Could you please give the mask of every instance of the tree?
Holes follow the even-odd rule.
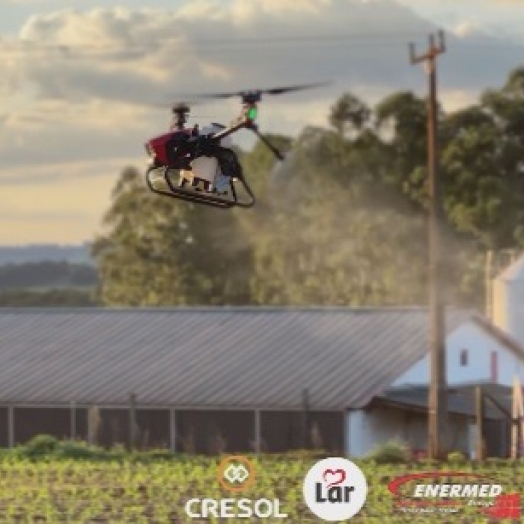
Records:
[[[499,249],[524,246],[524,110],[524,69],[518,69],[510,74],[505,85],[499,90],[489,90],[483,93],[479,103],[446,116],[443,123],[446,141],[442,155],[443,175],[445,179],[445,197],[448,216],[459,231],[470,233],[484,249]]]
[[[103,221],[108,232],[96,239],[93,248],[93,255],[97,261],[101,283],[99,291],[102,302],[107,305],[147,306],[245,303],[248,299],[246,280],[249,276],[250,257],[248,245],[234,215],[226,211],[197,205],[153,194],[145,186],[142,175],[134,168],[127,168],[122,173],[112,195],[112,204]]]
[[[390,167],[389,171],[391,179],[395,181],[412,200],[422,204],[426,190],[425,183],[426,177],[423,169],[427,162],[427,105],[425,101],[417,97],[412,92],[399,92],[388,96],[375,107],[375,118],[376,126],[388,148],[388,152],[385,156]]]
[[[369,160],[380,150],[378,141],[371,134],[348,141],[330,131],[311,128],[306,129],[295,145],[294,177],[271,196],[272,208],[265,225],[265,235],[259,238],[254,248],[254,273],[252,283],[252,296],[257,303],[274,304],[360,305],[395,304],[413,304],[419,302],[425,292],[423,259],[425,230],[423,220],[409,214],[405,206],[399,206],[398,191],[380,180],[380,159]],[[388,193],[390,206],[385,205]],[[409,274],[404,270],[408,264],[410,268]]]
[[[336,130],[340,135],[344,136],[353,131],[360,132],[370,120],[371,112],[368,106],[356,96],[350,93],[341,96],[332,107],[329,117],[329,122]]]
[[[137,305],[204,304],[349,305],[419,304],[427,302],[427,102],[408,91],[390,94],[372,109],[349,92],[338,99],[329,113],[330,128],[307,126],[296,140],[281,136],[269,136],[279,147],[290,151],[284,163],[276,163],[272,154],[259,141],[252,151],[241,153],[245,174],[257,196],[257,205],[252,210],[214,210],[153,195],[146,190],[140,176],[132,169],[125,170],[115,188],[112,205],[104,221],[108,230],[95,244],[104,303]],[[483,296],[483,257],[486,249],[524,248],[524,68],[512,72],[501,89],[485,91],[478,102],[451,114],[439,109],[439,155],[445,213],[442,244],[446,303],[480,307]]]
[[[91,291],[72,289],[50,289],[39,291],[35,291],[27,289],[11,289],[0,291],[0,307],[93,307],[99,305],[96,299]]]

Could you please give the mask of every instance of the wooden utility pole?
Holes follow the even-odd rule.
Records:
[[[429,48],[425,54],[416,56],[414,44],[409,44],[411,64],[425,63],[429,84],[428,115],[428,172],[429,206],[429,280],[431,376],[430,380],[428,430],[428,456],[433,459],[445,459],[446,452],[444,441],[447,429],[447,390],[445,372],[446,367],[445,348],[444,307],[441,294],[443,284],[440,251],[440,226],[442,222],[442,198],[440,188],[438,170],[437,139],[437,93],[436,60],[437,56],[445,52],[444,35],[440,30],[439,35],[439,43],[438,47],[432,34],[429,38]]]
[[[310,445],[310,436],[309,432],[310,428],[310,419],[309,421],[310,410],[309,389],[304,389],[302,393],[302,419],[301,438],[301,442],[303,449],[309,449]]]
[[[522,388],[519,377],[515,376],[513,382],[512,401],[512,422],[511,455],[512,459],[517,459],[521,454],[522,450],[524,450],[524,402],[522,392]]]
[[[475,401],[476,423],[477,430],[476,447],[476,459],[480,461],[484,460],[486,451],[485,447],[484,430],[484,400],[482,388],[479,386],[475,386]]]
[[[136,427],[137,427],[136,420],[136,396],[133,392],[129,396],[129,450],[134,451],[136,447],[137,440]]]

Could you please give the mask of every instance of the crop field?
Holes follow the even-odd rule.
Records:
[[[127,524],[205,522],[257,522],[257,518],[243,519],[189,519],[183,508],[189,498],[250,498],[280,499],[282,512],[287,513],[287,519],[265,519],[259,521],[276,522],[310,523],[319,521],[306,507],[302,499],[302,481],[307,471],[316,459],[272,457],[252,458],[257,472],[255,484],[246,492],[234,495],[223,490],[217,478],[218,458],[182,457],[141,461],[131,459],[104,461],[46,458],[35,459],[3,457],[0,462],[0,523],[123,523]],[[497,462],[483,465],[466,464],[452,468],[448,465],[433,466],[417,464],[409,465],[381,465],[365,462],[360,464],[366,475],[369,485],[367,501],[363,509],[351,522],[393,523],[398,522],[491,522],[487,517],[482,517],[477,509],[457,515],[420,515],[404,513],[394,509],[392,496],[387,489],[387,484],[396,477],[419,471],[462,471],[488,475],[504,486],[505,492],[523,492],[524,481],[523,464]]]

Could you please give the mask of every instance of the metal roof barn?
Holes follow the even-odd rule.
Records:
[[[429,317],[426,308],[243,308],[108,309],[100,308],[59,309],[39,308],[0,309],[0,402],[34,405],[79,404],[127,405],[131,391],[137,396],[141,405],[217,409],[301,409],[302,390],[308,390],[312,408],[333,410],[363,407],[375,396],[380,394],[402,373],[427,354]],[[450,309],[447,313],[447,327],[449,332],[472,315],[471,311]]]

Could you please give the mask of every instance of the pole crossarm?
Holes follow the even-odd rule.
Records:
[[[420,63],[434,60],[437,56],[446,52],[446,49],[444,32],[441,29],[438,33],[439,41],[438,45],[435,44],[435,39],[434,35],[429,35],[429,46],[427,52],[421,55],[416,56],[415,49],[415,45],[412,43],[409,44],[410,57],[410,61],[412,65]]]

